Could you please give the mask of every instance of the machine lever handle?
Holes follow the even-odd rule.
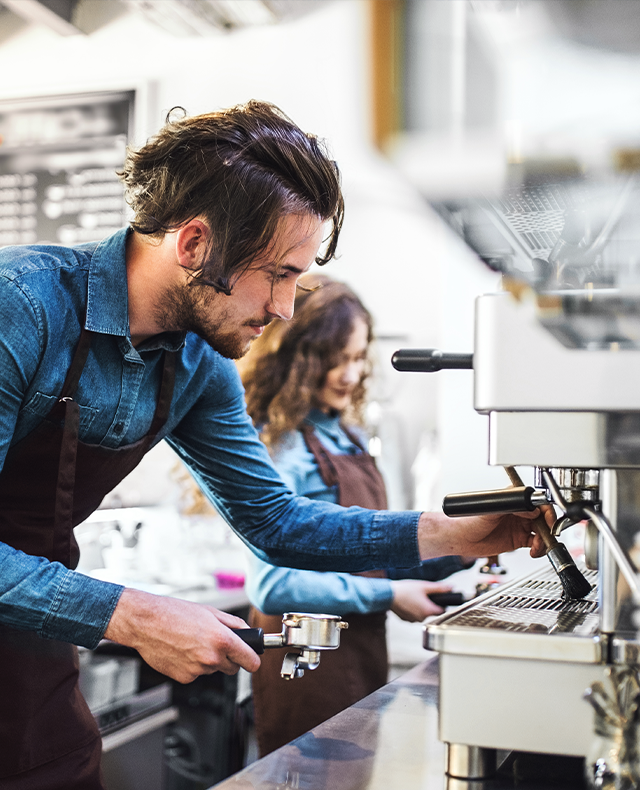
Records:
[[[396,370],[404,372],[436,372],[443,369],[473,369],[473,354],[451,353],[446,353],[436,349],[401,349],[392,354],[392,365]]]
[[[499,490],[450,494],[444,497],[443,504],[443,511],[447,516],[454,517],[470,516],[500,513],[531,511],[544,504],[548,504],[547,496],[545,491],[528,486],[520,486]]]
[[[259,655],[263,654],[265,649],[264,640],[264,632],[262,628],[241,628],[237,629],[233,628],[231,630]]]

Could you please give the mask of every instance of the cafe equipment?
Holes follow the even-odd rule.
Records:
[[[178,708],[172,703],[171,686],[166,681],[151,688],[140,688],[141,660],[134,651],[103,648],[102,642],[100,648],[95,651],[78,647],[79,686],[99,730],[102,741],[101,767],[106,790],[154,790],[164,786],[166,769],[163,763],[164,739],[168,729],[179,717]]]
[[[293,647],[301,652],[287,652],[284,658],[280,676],[287,680],[302,677],[305,669],[313,670],[318,667],[322,651],[338,649],[340,642],[340,630],[348,628],[348,623],[336,615],[297,613],[284,613],[283,618],[283,626],[280,634],[264,634],[263,629],[259,628],[234,629],[235,633],[259,654],[263,653],[265,649],[272,648]]]
[[[498,197],[440,206],[441,212],[484,262],[503,275],[503,291],[481,296],[476,300],[474,354],[447,354],[430,350],[402,350],[393,357],[398,370],[474,369],[474,409],[489,416],[489,464],[533,469],[534,487],[523,486],[514,499],[514,488],[446,497],[444,509],[454,516],[461,499],[468,501],[465,514],[497,512],[552,504],[558,517],[551,532],[562,543],[562,531],[586,522],[585,555],[576,564],[592,589],[581,598],[567,598],[555,568],[543,561],[534,574],[498,587],[425,626],[424,646],[440,654],[439,731],[448,748],[447,774],[468,780],[490,775],[499,749],[586,757],[593,740],[593,718],[583,698],[585,690],[605,681],[607,669],[640,664],[637,611],[640,538],[640,190],[634,174],[575,174],[529,178],[527,174]]]
[[[265,634],[262,628],[232,628],[231,630],[260,655],[268,648],[291,647],[298,651],[285,654],[280,675],[286,680],[303,677],[305,669],[316,669],[320,663],[320,655],[323,650],[337,650],[340,646],[340,632],[350,625],[335,614],[308,614],[300,612],[288,612],[282,615],[282,631],[278,634]],[[100,643],[99,650],[102,656],[113,657],[129,657],[138,655],[132,648],[104,640]]]
[[[610,683],[606,686],[597,681],[585,690],[584,698],[592,706],[595,716],[595,736],[586,761],[585,772],[588,787],[600,790],[635,790],[640,784],[640,763],[638,759],[638,708],[640,701],[640,686],[637,668],[627,667],[621,668],[609,667],[607,671]]]

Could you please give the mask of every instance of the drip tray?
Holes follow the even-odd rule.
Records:
[[[562,586],[552,567],[547,562],[537,573],[501,586],[426,625],[424,646],[439,653],[440,682],[439,693],[439,738],[447,743],[516,751],[585,757],[593,736],[593,718],[582,694],[595,681],[605,682],[606,640],[598,632],[597,572],[580,567],[593,589],[583,600],[564,600]]]
[[[443,615],[425,626],[424,635],[424,647],[438,652],[521,658],[535,656],[540,659],[592,663],[600,663],[604,656],[602,640],[598,632],[599,618],[598,609],[597,572],[579,566],[582,573],[592,586],[592,591],[582,600],[563,599],[563,588],[554,570],[548,565],[535,574],[506,584],[471,601],[453,612]]]

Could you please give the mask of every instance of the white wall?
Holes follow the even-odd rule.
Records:
[[[369,143],[369,86],[366,0],[337,0],[293,22],[205,37],[176,38],[111,0],[83,0],[84,15],[101,14],[91,35],[64,38],[39,25],[7,24],[6,12],[0,21],[0,99],[136,86],[140,91],[141,103],[136,136],[139,143],[160,126],[168,109],[180,104],[193,114],[259,97],[279,104],[300,126],[327,139],[343,173],[347,210],[339,258],[328,266],[327,272],[354,285],[374,314],[380,341],[380,380],[374,394],[383,406],[382,436],[393,506],[412,505],[411,466],[422,440],[438,431],[430,469],[434,477],[426,506],[437,507],[444,492],[503,484],[501,470],[487,468],[487,420],[472,410],[472,372],[451,371],[434,374],[398,374],[390,368],[389,357],[397,347],[434,347],[449,351],[473,350],[473,302],[476,294],[496,288],[496,281],[440,222],[416,191]],[[534,4],[513,15],[499,14],[487,28],[494,42],[503,120],[521,133],[523,149],[532,154],[568,150],[602,154],[611,138],[634,139],[640,105],[640,70],[638,56],[596,52],[551,37]]]
[[[584,5],[597,10],[607,31],[589,30],[592,40],[625,41],[629,51],[615,51],[611,48],[586,46],[559,34],[547,13],[557,2],[532,2],[466,4],[468,19],[473,20],[477,34],[484,34],[484,54],[493,59],[491,72],[496,78],[495,95],[500,99],[491,140],[474,133],[469,123],[456,130],[452,121],[448,139],[404,139],[413,158],[422,164],[418,169],[410,161],[405,171],[427,197],[439,200],[445,187],[448,199],[493,191],[504,175],[507,159],[574,159],[587,170],[611,172],[616,148],[640,149],[640,44],[621,27],[631,7],[613,0]],[[507,482],[503,469],[487,467],[487,418],[472,412],[472,377],[460,371],[441,372],[438,405],[438,460],[442,467],[429,504],[434,507],[447,492],[506,486]],[[473,344],[472,305],[477,294],[497,289],[497,278],[478,264],[468,252],[457,250],[448,238],[442,260],[439,334],[443,349],[455,351],[471,351]],[[432,5],[442,17],[440,0],[416,0],[425,24],[433,22]],[[442,53],[444,72],[453,47],[438,47],[452,30],[432,30],[428,33]],[[424,101],[426,78],[414,82],[416,102]],[[449,151],[459,150],[457,156],[446,157],[444,143],[449,143]],[[487,147],[485,156],[476,156],[481,144]],[[570,0],[562,5],[580,9]],[[491,156],[497,151],[496,163]]]
[[[380,341],[382,381],[377,393],[384,408],[383,431],[393,471],[391,483],[393,506],[408,506],[411,501],[410,466],[422,435],[436,427],[437,380],[427,375],[395,373],[388,360],[398,346],[437,347],[440,297],[439,272],[448,255],[444,230],[416,193],[370,145],[368,129],[369,95],[367,64],[367,6],[365,0],[339,0],[293,22],[205,37],[176,38],[129,10],[87,36],[62,37],[42,27],[27,24],[5,32],[0,42],[0,73],[12,76],[0,83],[0,99],[126,87],[140,87],[143,104],[136,135],[139,143],[160,126],[169,107],[181,104],[191,115],[258,97],[279,104],[301,127],[327,139],[342,169],[347,209],[339,259],[328,266],[328,273],[355,286],[374,315],[379,334],[399,339]],[[99,3],[86,3],[86,9],[105,10]]]

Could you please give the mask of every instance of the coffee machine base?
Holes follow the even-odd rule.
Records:
[[[439,653],[440,675],[439,738],[448,745],[448,774],[469,780],[489,775],[495,766],[495,750],[510,750],[585,757],[593,738],[593,711],[583,698],[584,691],[595,681],[606,683],[607,640],[598,631],[597,572],[580,567],[593,590],[582,600],[562,599],[562,585],[549,565],[538,572],[495,589],[425,626],[424,646]]]

